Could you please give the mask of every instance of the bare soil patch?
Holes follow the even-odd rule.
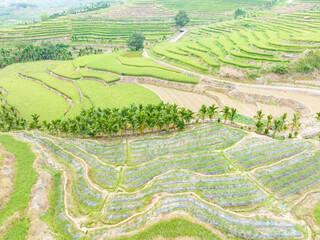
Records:
[[[320,111],[320,106],[319,101],[320,103],[320,97],[308,95],[308,94],[299,93],[294,91],[288,91],[278,90],[280,91],[274,90],[263,89],[244,87],[239,87],[240,91],[256,94],[268,96],[276,96],[278,97],[290,99],[300,102],[305,105],[308,106],[313,114]]]
[[[0,210],[4,207],[9,200],[12,193],[13,193],[15,184],[15,177],[16,173],[15,168],[16,160],[14,155],[10,153],[5,151],[4,149],[0,147],[0,158],[4,159],[0,162],[0,190],[1,188],[0,195]]]
[[[169,88],[166,88],[158,86],[146,84],[141,85],[153,91],[166,103],[176,104],[181,107],[184,107],[196,112],[200,109],[202,104],[204,104],[210,107],[213,103],[214,104],[218,105],[216,101],[208,96],[195,93],[191,92],[187,92]]]

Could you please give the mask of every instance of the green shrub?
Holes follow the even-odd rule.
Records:
[[[293,65],[294,70],[301,73],[308,73],[313,72],[315,68],[318,69],[320,69],[320,52],[318,51],[314,51],[310,52],[304,57],[300,59]]]
[[[247,77],[252,79],[256,79],[260,77],[261,76],[259,72],[255,71],[247,73]]]
[[[288,73],[290,69],[290,65],[287,63],[278,63],[274,65],[273,65],[270,67],[268,69],[269,72],[272,72],[280,74],[284,74]]]

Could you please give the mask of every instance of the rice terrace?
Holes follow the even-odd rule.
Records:
[[[320,0],[152,0],[55,0],[3,0],[0,4],[0,240],[66,240],[70,239],[161,240],[198,240],[283,239],[320,240]]]

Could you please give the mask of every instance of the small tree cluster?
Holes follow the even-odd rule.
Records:
[[[181,27],[183,27],[187,25],[190,21],[190,20],[186,12],[187,11],[179,11],[177,15],[175,17],[176,24]]]
[[[137,51],[141,49],[143,49],[143,45],[145,40],[145,36],[141,33],[136,33],[138,32],[134,33],[133,33],[127,41],[127,43],[128,47],[132,50],[136,50]]]

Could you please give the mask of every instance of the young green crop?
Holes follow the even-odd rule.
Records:
[[[16,176],[15,187],[9,201],[5,206],[0,212],[0,225],[2,225],[7,218],[16,212],[22,210],[27,207],[30,200],[31,189],[35,182],[37,177],[37,173],[33,167],[33,163],[35,159],[35,154],[31,151],[30,147],[27,143],[17,140],[9,135],[0,135],[0,142],[6,150],[14,155],[16,159]]]
[[[147,229],[142,232],[130,237],[119,238],[116,240],[146,240],[160,238],[160,237],[165,238],[171,238],[188,237],[192,238],[193,237],[203,239],[220,240],[220,238],[199,224],[188,221],[189,220],[175,218],[171,220],[158,223]]]

